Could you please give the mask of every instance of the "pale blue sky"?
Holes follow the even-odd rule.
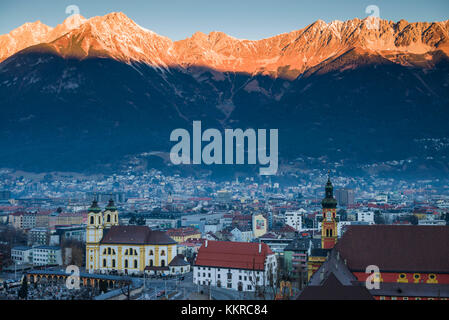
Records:
[[[319,19],[326,21],[351,19],[356,17],[361,18],[366,17],[365,8],[370,5],[377,5],[380,9],[380,18],[397,21],[403,18],[411,22],[420,21],[440,21],[449,19],[449,0],[324,0],[173,0],[107,0],[60,0],[56,1],[42,0],[37,1],[21,0],[0,0],[0,34],[4,34],[26,22],[32,22],[38,20],[53,27],[61,22],[68,16],[65,12],[66,7],[73,4],[78,6],[82,15],[87,18],[116,11],[122,11],[141,26],[176,40],[183,39],[190,36],[198,30],[207,33],[211,31],[222,31],[238,38],[255,39],[260,39],[281,33],[299,29]]]

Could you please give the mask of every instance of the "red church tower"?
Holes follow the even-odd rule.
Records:
[[[328,176],[328,180],[325,189],[325,197],[322,201],[323,215],[322,226],[322,230],[321,241],[322,249],[332,249],[337,241],[337,225],[336,212],[337,202],[333,195],[333,188],[332,184],[330,180],[330,176]]]

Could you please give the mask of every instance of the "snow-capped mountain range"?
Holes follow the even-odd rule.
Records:
[[[403,65],[432,64],[432,52],[439,51],[449,54],[449,21],[410,23],[404,20],[394,22],[375,18],[357,19],[327,23],[319,20],[303,29],[260,40],[241,40],[220,32],[212,32],[208,34],[197,32],[189,38],[175,42],[141,27],[122,13],[113,13],[87,19],[77,15],[71,16],[54,29],[39,22],[27,23],[5,35],[0,36],[0,62],[22,49],[47,51],[56,53],[63,57],[83,59],[94,57],[112,58],[124,62],[142,62],[162,68],[177,66],[183,67],[202,66],[226,72],[241,72],[274,76],[296,77],[330,59],[334,59],[355,48],[361,54],[376,56]],[[421,55],[425,61],[416,61],[412,55]]]
[[[170,149],[169,133],[176,128],[191,128],[192,120],[201,120],[205,127],[220,128],[279,128],[279,156],[287,162],[300,158],[315,158],[321,164],[331,162],[343,167],[361,164],[386,163],[407,159],[422,159],[413,171],[449,174],[449,148],[436,149],[417,141],[431,141],[449,139],[449,21],[409,23],[403,20],[395,22],[372,18],[330,22],[318,21],[302,29],[260,40],[237,39],[222,32],[196,33],[186,40],[174,41],[141,27],[122,13],[112,13],[107,15],[86,19],[76,14],[53,29],[39,22],[26,24],[0,37],[0,166],[37,171],[65,170],[72,171],[99,170],[115,170],[125,157],[141,154],[167,153]],[[151,160],[147,166],[164,166],[160,161]],[[410,161],[405,163],[401,170],[411,170]],[[387,166],[380,166],[379,171],[392,170]]]

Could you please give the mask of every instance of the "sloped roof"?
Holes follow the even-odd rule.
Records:
[[[240,269],[257,270],[264,270],[264,264],[267,256],[273,254],[272,250],[264,243],[231,242],[229,241],[207,241],[207,248],[206,246],[206,242],[201,246],[198,252],[195,264],[197,266],[205,266]],[[259,254],[259,244],[261,247],[261,251]]]
[[[180,254],[176,255],[169,264],[170,267],[177,266],[186,266],[190,264],[188,262],[184,260],[184,255]]]
[[[346,259],[348,268],[352,271],[364,271],[368,265],[377,265],[383,273],[387,271],[396,272],[424,272],[449,273],[449,226],[409,226],[387,225],[373,225],[371,226],[350,226],[343,236],[337,243],[335,247],[340,253],[343,259]]]
[[[152,231],[149,227],[145,226],[112,226],[106,233],[103,237],[100,243],[103,244],[150,244],[161,245],[176,244],[176,242],[162,231]]]
[[[333,273],[330,273],[328,277],[322,285],[316,286],[307,286],[298,297],[297,300],[374,300],[374,299],[368,290],[364,286],[358,285],[350,285],[344,286],[337,278]]]

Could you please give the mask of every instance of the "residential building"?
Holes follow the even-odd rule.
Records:
[[[207,239],[199,250],[193,269],[193,281],[195,284],[208,285],[241,291],[254,291],[263,286],[268,286],[273,283],[276,283],[277,265],[277,260],[275,255],[267,245],[263,243],[229,242],[227,241],[208,241]]]
[[[62,259],[61,248],[56,246],[38,246],[32,248],[32,253],[33,265],[62,265]]]

